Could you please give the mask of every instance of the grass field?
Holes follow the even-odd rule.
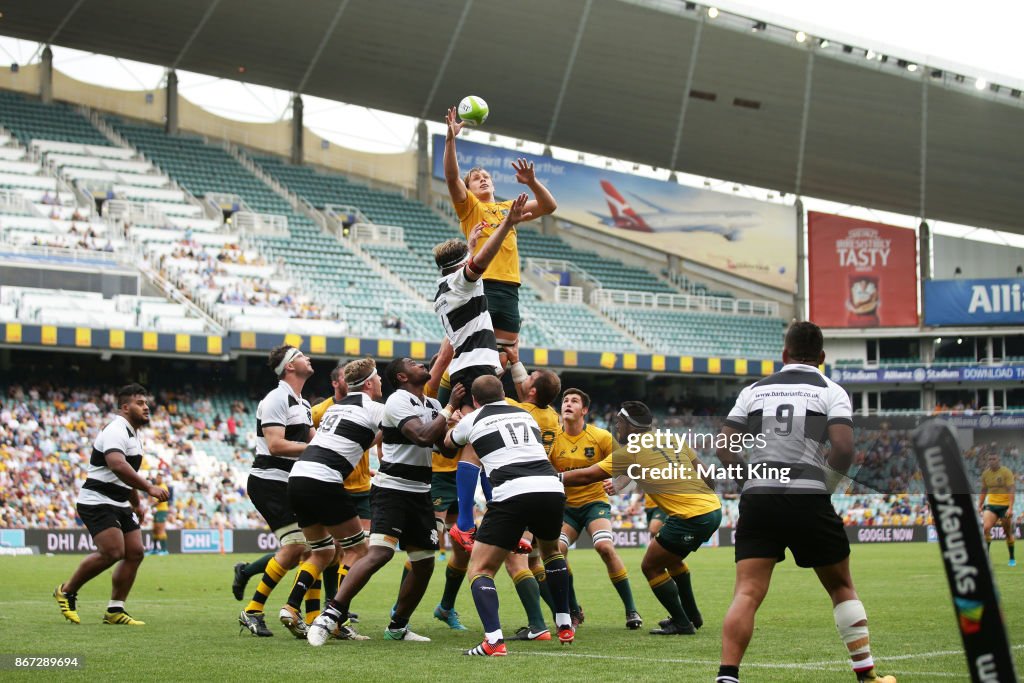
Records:
[[[455,632],[429,617],[443,586],[443,565],[439,563],[428,593],[412,621],[413,630],[433,638],[433,643],[395,643],[382,639],[402,563],[397,559],[373,580],[352,606],[362,616],[359,631],[372,637],[368,642],[330,642],[318,650],[294,639],[272,617],[286,596],[282,587],[268,603],[268,621],[276,637],[261,639],[239,634],[235,618],[242,605],[230,595],[231,566],[239,556],[174,556],[146,558],[127,606],[130,613],[148,623],[142,628],[112,627],[100,623],[110,588],[108,573],[81,590],[79,606],[82,625],[65,623],[50,595],[55,585],[70,574],[79,556],[0,558],[0,654],[43,656],[84,655],[84,670],[68,674],[98,681],[101,675],[116,680],[313,680],[326,679],[439,681],[454,678],[470,681],[498,681],[531,678],[572,681],[712,681],[718,665],[721,624],[733,587],[732,549],[703,549],[689,561],[706,625],[695,637],[655,637],[646,633],[664,614],[639,573],[640,550],[622,550],[645,627],[641,632],[625,631],[622,607],[595,552],[584,549],[571,553],[578,595],[587,615],[573,646],[563,647],[556,642],[511,643],[507,659],[468,659],[459,650],[477,644],[482,630],[465,585],[456,606],[471,631]],[[901,681],[967,680],[967,671],[936,544],[854,546],[853,575],[869,616],[874,654],[882,672],[896,674]],[[745,681],[853,681],[834,627],[827,597],[810,571],[797,569],[790,559],[777,568],[772,589],[759,615],[753,642],[740,673]],[[1024,598],[1020,569],[1006,568],[1006,546],[994,545],[997,578],[1011,637],[1024,633],[1024,611],[1016,608]],[[503,627],[508,635],[526,622],[508,576],[499,579]],[[0,671],[0,679],[56,677],[56,673],[16,672]],[[1022,667],[1019,645],[1015,647],[1019,671]]]

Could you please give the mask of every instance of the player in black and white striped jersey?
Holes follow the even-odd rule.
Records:
[[[310,359],[296,347],[283,345],[272,350],[267,363],[279,379],[278,385],[258,404],[256,412],[256,454],[247,484],[247,491],[250,499],[279,541],[281,547],[268,562],[261,581],[251,601],[239,615],[239,623],[255,636],[272,636],[264,621],[264,606],[271,592],[288,571],[298,565],[308,551],[305,539],[299,527],[288,497],[288,479],[290,471],[315,434],[312,421],[310,404],[301,395],[304,384],[314,373]],[[288,626],[295,637],[305,638],[306,624],[300,620]]]
[[[401,586],[397,604],[384,634],[387,640],[429,641],[408,628],[409,619],[422,598],[432,574],[439,530],[436,524],[430,494],[433,446],[441,441],[454,410],[452,406],[442,408],[438,400],[424,396],[424,387],[431,376],[426,367],[408,358],[391,361],[385,370],[389,383],[397,389],[387,400],[381,420],[383,446],[380,465],[371,490],[371,523],[369,547],[366,555],[351,567],[336,596],[313,624],[309,640],[312,645],[321,644],[336,625],[347,622],[350,603],[372,576],[391,560],[400,544],[407,553],[412,569]],[[462,389],[457,387],[452,394],[453,403],[460,402]]]
[[[345,397],[327,409],[320,422],[319,430],[291,470],[288,482],[289,501],[311,551],[311,556],[298,567],[299,573],[286,605],[280,612],[281,620],[294,623],[301,619],[299,610],[307,590],[315,584],[325,568],[344,555],[346,564],[351,565],[366,554],[365,536],[356,504],[344,487],[344,480],[360,462],[364,453],[377,440],[380,422],[384,416],[384,405],[378,402],[381,397],[381,382],[372,359],[367,358],[346,363],[342,374],[350,392]],[[339,624],[342,639],[362,638],[344,624]],[[311,645],[322,645],[330,634],[325,631],[313,634]]]
[[[526,410],[506,403],[501,381],[496,377],[480,377],[473,382],[472,393],[475,411],[463,417],[457,426],[446,435],[445,446],[449,448],[465,447],[461,456],[481,462],[493,486],[492,496],[477,533],[470,563],[471,588],[475,603],[485,629],[485,638],[481,644],[464,653],[468,655],[501,656],[507,654],[498,614],[498,598],[493,578],[510,552],[516,551],[523,534],[529,529],[537,540],[556,607],[555,617],[560,641],[564,644],[572,643],[574,637],[568,603],[568,571],[564,556],[557,547],[565,501],[564,487],[548,458],[537,422]]]
[[[797,322],[786,331],[782,370],[742,390],[722,429],[723,444],[716,453],[722,464],[746,467],[747,475],[741,494],[735,538],[736,580],[734,597],[723,623],[721,666],[716,681],[720,683],[739,683],[739,665],[753,633],[756,612],[767,593],[775,565],[784,559],[788,547],[799,567],[813,568],[832,601],[834,621],[848,651],[858,683],[896,683],[895,677],[877,675],[871,653],[866,612],[855,591],[849,565],[850,546],[842,521],[833,508],[828,481],[850,468],[854,453],[852,406],[847,391],[818,371],[825,359],[822,330],[810,322]],[[759,439],[748,464],[742,461],[736,445],[743,436]]]
[[[94,444],[88,467],[88,475],[77,500],[77,510],[98,549],[82,561],[70,579],[55,589],[54,596],[64,617],[74,623],[81,623],[76,608],[77,592],[84,584],[116,563],[112,578],[112,594],[103,621],[108,624],[142,626],[144,622],[131,618],[124,610],[124,605],[144,556],[140,522],[143,516],[138,491],[143,491],[159,501],[167,501],[168,491],[152,484],[138,474],[143,456],[137,429],[149,424],[150,416],[147,392],[140,384],[128,384],[116,392],[118,415],[99,434]]]

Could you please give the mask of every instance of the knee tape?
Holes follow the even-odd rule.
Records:
[[[609,530],[598,530],[592,534],[593,543],[595,547],[600,543],[605,542],[612,544],[614,547],[614,534]]]
[[[571,544],[571,543],[567,534],[563,532],[558,537],[559,543],[564,544],[568,548]]]
[[[306,541],[304,536],[299,528],[297,524],[290,524],[273,531],[278,538],[280,546],[289,545],[305,545]]]
[[[409,562],[413,563],[429,559],[432,560],[435,555],[435,550],[416,550],[414,551],[409,551],[407,554]]]
[[[860,600],[849,600],[841,603],[834,608],[834,617],[837,628],[842,639],[846,645],[851,655],[869,654],[870,650],[869,637],[866,612]],[[860,622],[864,622],[863,626],[853,626]]]
[[[394,552],[397,548],[398,542],[397,538],[378,533],[372,533],[369,538],[369,546],[373,547],[374,546],[385,547],[389,548]]]
[[[328,549],[333,549],[334,544],[334,540],[333,536],[329,535],[319,540],[309,542],[309,548],[313,551]]]
[[[341,548],[346,549],[359,545],[363,542],[366,537],[365,531],[359,531],[357,534],[341,539],[340,544]]]

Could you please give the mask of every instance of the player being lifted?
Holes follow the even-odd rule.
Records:
[[[560,476],[567,488],[595,483],[614,475],[618,479],[629,475],[632,466],[635,472],[663,469],[669,463],[682,475],[668,480],[642,477],[632,478],[666,515],[665,522],[651,539],[641,565],[642,570],[659,602],[669,611],[669,618],[659,623],[660,628],[650,631],[656,635],[691,635],[703,623],[689,582],[689,571],[684,560],[690,553],[694,552],[718,530],[722,518],[721,503],[708,482],[696,475],[700,460],[687,445],[680,451],[623,445],[598,463],[563,472]],[[631,436],[650,432],[653,425],[653,415],[646,405],[637,401],[626,401],[616,417],[616,428],[619,441],[628,445]]]
[[[267,598],[287,572],[298,564],[309,551],[291,505],[288,494],[288,477],[293,466],[315,434],[312,424],[310,404],[300,395],[305,383],[313,374],[312,362],[299,349],[289,345],[283,345],[271,350],[268,364],[279,379],[278,385],[258,404],[256,412],[256,455],[247,483],[247,491],[250,499],[279,541],[280,548],[268,562],[262,579],[251,601],[239,615],[239,623],[254,635],[262,637],[273,636],[264,621],[264,608]],[[305,622],[287,624],[294,636],[304,638],[307,630]]]
[[[582,530],[586,529],[592,537],[594,547],[606,566],[609,577],[624,606],[627,629],[639,629],[643,622],[636,609],[626,568],[615,550],[612,530],[609,498],[600,482],[581,486],[566,484],[567,499],[561,536],[562,552],[567,554],[569,546],[575,542]],[[608,431],[586,423],[585,418],[589,411],[590,397],[579,389],[571,388],[562,393],[562,430],[557,434],[551,449],[551,461],[559,472],[585,468],[605,459],[615,448],[614,438]],[[570,602],[575,623],[583,623],[583,612],[574,596],[573,577],[570,569]]]
[[[465,416],[445,437],[445,445],[450,448],[463,447],[462,458],[470,457],[482,463],[494,488],[474,544],[470,567],[472,595],[485,630],[484,641],[464,654],[479,656],[502,656],[507,654],[499,618],[499,602],[493,577],[508,554],[516,550],[527,527],[534,533],[542,555],[556,605],[556,622],[560,642],[567,644],[573,642],[574,634],[568,609],[567,567],[558,547],[561,514],[565,499],[562,485],[544,450],[538,424],[525,410],[506,403],[501,381],[494,376],[481,376],[473,382],[472,396],[476,410]]]
[[[999,452],[993,452],[988,455],[987,468],[981,473],[981,489],[979,499],[979,513],[982,517],[986,547],[990,550],[992,528],[998,523],[1004,530],[1009,556],[1008,566],[1015,567],[1015,540],[1013,520],[1013,507],[1015,499],[1016,480],[1011,470],[1001,464]]]
[[[150,483],[138,474],[143,457],[137,431],[150,423],[150,413],[146,389],[136,383],[119,388],[116,394],[118,414],[99,434],[94,443],[86,480],[79,494],[76,509],[98,549],[83,560],[69,579],[55,588],[53,595],[63,616],[75,625],[80,623],[76,602],[78,589],[113,565],[111,598],[103,618],[103,624],[142,626],[145,622],[134,619],[125,612],[124,604],[133,585],[144,554],[140,525],[143,515],[138,491],[142,491],[161,502],[168,499],[168,489]]]
[[[794,322],[785,336],[782,370],[742,389],[722,428],[723,445],[716,452],[723,465],[744,465],[741,455],[727,444],[735,444],[739,435],[763,435],[763,445],[751,453],[750,464],[766,463],[789,468],[786,479],[748,478],[742,487],[735,536],[736,579],[734,596],[723,623],[721,664],[716,683],[739,683],[739,665],[753,634],[755,615],[767,593],[775,565],[785,559],[785,549],[790,550],[798,567],[812,568],[831,599],[835,624],[850,656],[851,665],[859,683],[895,683],[895,677],[877,675],[871,653],[867,615],[853,585],[849,562],[850,546],[841,518],[836,514],[826,482],[826,467],[844,474],[853,462],[854,450],[852,407],[848,393],[818,370],[825,358],[822,331],[811,322]],[[824,441],[830,442],[830,451],[823,453]]]
[[[524,192],[514,200],[498,226],[477,250],[477,243],[485,228],[481,223],[470,233],[468,242],[452,238],[433,248],[435,263],[440,273],[433,307],[454,350],[448,369],[452,387],[463,386],[465,394],[460,403],[472,408],[469,392],[474,380],[481,376],[496,376],[503,370],[495,343],[494,327],[489,312],[488,300],[481,277],[497,255],[505,238],[516,224],[532,217],[525,209],[529,197]],[[468,549],[472,544],[474,498],[480,471],[471,458],[462,458],[455,473],[459,507],[458,521],[449,531],[453,539]],[[526,372],[520,365],[513,369],[513,379]]]
[[[512,206],[513,200],[495,202],[494,183],[489,173],[481,168],[472,168],[463,179],[460,175],[455,139],[465,124],[457,122],[456,107],[451,107],[447,115],[447,132],[443,160],[446,184],[464,236],[469,239],[475,228],[483,224],[483,238],[487,239],[495,233]],[[521,284],[519,256],[516,231],[512,229],[501,237],[497,251],[485,265],[478,255],[484,244],[478,244],[473,253],[477,264],[484,268],[482,274],[483,286],[492,320],[498,348],[517,343],[521,325],[518,290]],[[550,214],[556,210],[557,205],[552,195],[536,177],[533,164],[522,158],[512,164],[518,182],[527,186],[536,199],[526,201],[521,210],[527,215],[519,220],[530,220]]]

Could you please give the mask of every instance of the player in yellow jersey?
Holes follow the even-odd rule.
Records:
[[[981,488],[979,500],[979,513],[982,517],[986,547],[990,549],[992,529],[998,522],[1004,530],[1009,554],[1009,567],[1016,567],[1014,554],[1015,542],[1013,519],[1013,508],[1015,497],[1016,480],[1011,470],[1001,464],[999,453],[991,453],[988,457],[988,465],[981,475]]]
[[[158,501],[154,511],[153,526],[152,532],[154,543],[154,548],[148,553],[152,555],[168,555],[166,525],[169,509],[169,504],[172,500],[172,496],[171,491],[164,481],[163,473],[157,473],[154,483],[154,485],[168,492],[168,500]]]
[[[644,494],[644,509],[648,527],[648,531],[651,537],[655,537],[664,524],[668,516],[654,501],[652,497]]]
[[[447,132],[443,161],[446,184],[464,236],[468,238],[477,225],[484,223],[482,238],[477,241],[477,251],[481,248],[507,214],[511,201],[497,202],[494,194],[495,188],[490,174],[482,168],[474,168],[461,178],[456,151],[455,140],[464,124],[457,122],[455,107],[449,109],[446,121]],[[512,229],[502,243],[499,251],[482,276],[487,303],[499,349],[518,340],[521,325],[518,290],[521,284],[519,256],[516,229]],[[554,212],[557,205],[552,195],[536,177],[533,164],[522,158],[512,164],[518,182],[527,186],[536,198],[525,203],[524,211],[534,219]]]
[[[615,550],[611,521],[611,509],[609,498],[599,480],[585,485],[566,485],[566,505],[563,515],[563,526],[560,541],[562,552],[567,555],[569,546],[575,542],[582,530],[586,529],[593,540],[594,547],[605,564],[610,578],[625,608],[627,629],[639,629],[643,623],[634,602],[626,568]],[[589,411],[590,397],[579,389],[571,388],[564,391],[561,405],[562,429],[556,436],[548,457],[559,473],[588,467],[610,455],[616,446],[611,433],[586,422],[585,418]],[[583,623],[583,613],[575,596],[572,572],[570,567],[570,604],[574,627]]]
[[[695,633],[700,616],[689,583],[689,571],[683,571],[685,557],[700,548],[718,529],[722,518],[720,501],[707,481],[698,477],[696,467],[702,463],[687,445],[680,452],[643,447],[638,439],[630,439],[630,435],[639,435],[650,431],[653,425],[653,415],[644,403],[627,400],[616,417],[616,429],[619,440],[625,444],[599,462],[584,468],[566,471],[561,475],[567,491],[573,486],[589,485],[611,476],[636,482],[658,507],[667,514],[667,519],[655,537],[651,539],[641,565],[642,570],[659,602],[668,610],[671,617],[650,633],[657,635],[687,635]],[[673,477],[647,476],[653,470],[664,471],[667,465],[672,467]]]

